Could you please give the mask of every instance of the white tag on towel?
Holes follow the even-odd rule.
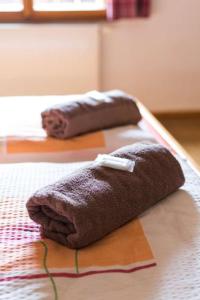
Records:
[[[115,169],[123,170],[124,171],[133,172],[135,164],[135,162],[128,159],[116,157],[109,155],[103,154],[99,154],[95,160],[100,166],[103,166]]]
[[[91,91],[87,93],[86,94],[86,95],[99,102],[105,102],[109,101],[109,97],[108,97],[104,94],[100,92],[96,91],[98,90],[95,90]]]

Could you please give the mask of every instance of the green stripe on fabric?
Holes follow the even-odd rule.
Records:
[[[58,300],[58,297],[57,288],[54,280],[48,269],[47,264],[48,248],[48,247],[44,241],[40,241],[41,245],[42,244],[44,248],[43,264],[44,270],[45,268],[46,273],[48,276],[51,282],[53,288],[54,294],[54,299],[57,300]]]
[[[75,250],[75,270],[77,274],[79,273],[79,269],[78,260],[78,250]]]

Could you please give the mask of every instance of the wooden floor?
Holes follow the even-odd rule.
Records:
[[[197,163],[200,167],[200,116],[179,117],[172,116],[168,117],[164,116],[156,116],[159,120],[165,127],[177,140],[193,158]]]

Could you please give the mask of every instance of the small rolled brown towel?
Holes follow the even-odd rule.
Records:
[[[110,155],[128,159],[135,162],[135,166],[133,172],[129,172],[96,165],[95,161],[80,169],[69,174],[64,178],[55,183],[45,187],[36,192],[27,202],[27,207],[30,218],[43,226],[41,228],[44,235],[65,245],[71,248],[80,248],[86,246],[95,241],[100,239],[106,235],[142,213],[147,209],[171,193],[176,191],[184,182],[184,176],[181,168],[177,160],[167,149],[160,145],[154,144],[140,144],[138,143],[121,148]]]
[[[133,98],[121,91],[115,90],[109,92],[101,93],[96,92],[97,98],[96,97],[95,92],[84,94],[78,97],[74,98],[74,96],[68,97],[68,100],[64,103],[59,104],[51,107],[42,112],[42,126],[47,131],[47,135],[61,139],[72,137],[81,134],[111,127],[129,124],[136,124],[141,120],[141,116],[137,106]]]

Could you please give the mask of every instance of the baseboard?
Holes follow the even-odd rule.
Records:
[[[200,110],[190,111],[186,110],[188,111],[169,111],[157,112],[153,113],[154,116],[160,120],[161,119],[188,119],[195,118],[193,119],[199,118],[200,120]]]

